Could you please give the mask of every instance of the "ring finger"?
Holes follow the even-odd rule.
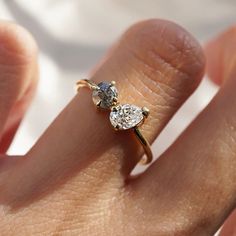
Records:
[[[151,115],[142,127],[142,131],[150,142],[154,140],[176,111],[194,90],[200,81],[204,70],[204,59],[202,51],[199,45],[192,36],[179,26],[171,22],[160,20],[148,20],[135,25],[128,30],[112,49],[99,67],[92,75],[92,79],[97,82],[104,81],[116,81],[122,103],[128,103],[148,107]],[[122,186],[126,178],[142,154],[142,150],[134,141],[129,132],[116,133],[111,129],[108,118],[108,114],[101,112],[96,112],[91,100],[91,94],[84,90],[75,97],[48,129],[28,154],[20,168],[16,173],[16,179],[31,179],[27,183],[24,194],[26,199],[32,188],[37,185],[39,191],[49,184],[55,185],[55,181],[59,179],[64,181],[75,175],[77,185],[82,186],[86,182],[86,192],[90,189],[101,189],[101,185],[105,183],[109,186]]]

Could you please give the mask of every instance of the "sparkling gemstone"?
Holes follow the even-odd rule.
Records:
[[[116,87],[111,83],[106,82],[102,82],[98,84],[98,89],[94,90],[92,94],[93,102],[97,105],[102,108],[107,109],[114,105],[117,100],[118,96],[118,93]]]
[[[118,105],[112,108],[112,110],[110,114],[110,121],[114,128],[121,130],[124,130],[132,128],[139,124],[144,118],[143,112],[141,108],[137,106],[128,104],[123,104],[125,105]]]

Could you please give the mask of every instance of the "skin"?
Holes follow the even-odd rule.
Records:
[[[37,45],[27,31],[12,23],[0,22],[0,132],[1,136],[0,147],[1,154],[0,163],[0,227],[1,235],[91,235],[174,236],[198,236],[213,235],[228,217],[221,234],[229,236],[236,235],[235,223],[236,219],[235,214],[228,218],[235,207],[236,197],[236,120],[236,97],[235,93],[236,81],[236,68],[235,53],[236,29],[232,28],[207,44],[204,52],[196,40],[181,27],[171,22],[153,19],[136,24],[125,32],[90,75],[94,81],[108,81],[115,80],[120,93],[120,101],[150,108],[150,116],[142,127],[142,131],[150,142],[154,141],[170,119],[197,87],[206,70],[211,79],[222,87],[211,102],[192,123],[169,149],[142,174],[130,180],[129,175],[142,154],[142,148],[134,141],[131,132],[114,132],[110,126],[107,113],[97,112],[91,100],[91,94],[85,89],[80,91],[55,120],[26,155],[20,158],[12,157],[8,159],[6,152],[35,90],[37,82]]]

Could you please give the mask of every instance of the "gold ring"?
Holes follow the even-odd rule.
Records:
[[[82,79],[77,82],[77,92],[82,87],[88,87],[92,92],[92,98],[95,105],[99,108],[105,110],[110,110],[110,121],[115,130],[128,130],[132,129],[135,135],[142,146],[145,152],[146,156],[142,157],[139,163],[143,164],[147,164],[151,162],[153,158],[152,152],[150,146],[150,145],[138,128],[144,123],[144,120],[148,117],[149,113],[149,109],[145,107],[141,108],[135,105],[129,104],[120,104],[118,101],[118,91],[115,85],[115,81],[107,82],[101,82],[97,84],[91,80],[86,79]]]

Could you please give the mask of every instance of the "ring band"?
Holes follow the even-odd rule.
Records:
[[[89,88],[92,92],[92,98],[95,105],[99,108],[105,110],[110,110],[110,121],[115,130],[128,130],[132,129],[136,137],[141,145],[142,145],[146,155],[142,157],[139,163],[144,165],[149,163],[152,161],[153,157],[149,142],[145,138],[142,134],[139,128],[144,122],[144,120],[148,117],[149,113],[149,109],[145,107],[141,108],[135,105],[127,104],[120,104],[118,101],[118,92],[115,86],[115,81],[107,82],[101,82],[97,84],[91,80],[87,79],[82,79],[77,82],[77,93],[81,87],[85,87]]]

